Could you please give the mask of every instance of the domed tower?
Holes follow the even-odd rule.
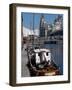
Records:
[[[45,23],[44,16],[42,13],[40,20],[40,24],[39,31],[39,36],[41,37],[45,37],[45,28],[44,21]]]

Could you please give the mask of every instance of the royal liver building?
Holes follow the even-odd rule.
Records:
[[[45,20],[44,15],[41,15],[40,22],[40,30],[39,28],[40,32],[39,33],[40,37],[47,37],[48,36],[48,32],[52,30],[50,29],[52,29],[50,24],[48,24]]]

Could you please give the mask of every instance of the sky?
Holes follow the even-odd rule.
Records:
[[[33,30],[33,22],[34,24],[34,29],[39,28],[40,18],[42,14],[43,14],[46,22],[50,24],[52,24],[54,21],[56,17],[57,19],[58,14],[51,14],[37,13],[32,13],[22,12],[21,15],[22,18],[23,16],[23,19],[21,18],[23,21],[23,26],[27,28],[32,28]],[[33,20],[33,16],[34,14],[34,18]]]

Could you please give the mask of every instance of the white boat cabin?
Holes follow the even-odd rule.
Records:
[[[39,63],[44,61],[49,62],[50,65],[51,63],[51,53],[49,49],[34,49],[35,54],[36,64],[40,64]]]

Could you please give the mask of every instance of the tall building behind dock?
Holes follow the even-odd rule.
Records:
[[[63,30],[63,17],[60,15],[56,16],[58,17],[54,19],[56,20],[52,21],[54,22],[50,24],[46,22],[44,15],[42,13],[40,20],[39,32],[39,36],[42,37],[49,37],[47,36],[51,34],[50,33],[54,31],[58,31]]]
[[[40,29],[39,36],[42,37],[47,37],[49,32],[52,30],[51,25],[52,24],[48,24],[45,20],[44,15],[41,15],[40,22],[39,31]]]

